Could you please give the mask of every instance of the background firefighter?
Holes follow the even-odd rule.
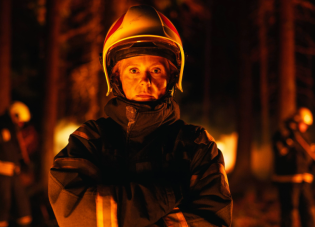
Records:
[[[163,15],[150,6],[139,5],[132,7],[112,25],[105,39],[102,56],[102,62],[108,86],[108,94],[112,91],[117,97],[110,100],[104,109],[108,117],[86,122],[70,136],[68,145],[56,156],[50,172],[49,191],[49,198],[58,222],[59,226],[231,226],[232,200],[224,167],[223,157],[214,140],[203,127],[187,124],[180,119],[179,107],[173,99],[175,86],[182,91],[182,80],[185,56],[179,34],[171,22]]]
[[[23,141],[23,137],[19,129],[22,124],[30,120],[30,113],[28,108],[24,103],[18,102],[14,102],[6,113],[0,117],[0,195],[0,226],[4,227],[9,225],[10,211],[14,211],[14,216],[19,227],[20,226],[29,226],[32,220],[29,200],[26,194],[19,178],[20,170],[20,160],[23,159],[25,163],[29,162],[28,156]]]
[[[314,146],[311,145],[308,135],[306,131],[309,125],[312,125],[313,121],[313,116],[309,109],[301,107],[293,117],[284,122],[284,127],[280,130],[276,132],[273,138],[273,142],[275,155],[275,174],[272,179],[277,183],[279,194],[279,198],[281,210],[281,226],[295,226],[298,222],[298,214],[300,217],[301,226],[310,227],[315,225],[314,201],[311,186],[312,181],[313,183],[313,176],[311,173],[311,167],[314,162],[315,158]]]

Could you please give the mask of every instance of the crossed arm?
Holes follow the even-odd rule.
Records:
[[[224,170],[222,154],[217,150],[215,143],[203,146],[199,152],[203,154],[206,149],[205,155],[199,155],[194,162],[198,166],[194,168],[188,192],[183,190],[184,186],[163,178],[140,182],[131,182],[125,181],[118,184],[104,183],[104,176],[100,175],[101,171],[97,167],[98,154],[90,151],[97,148],[93,142],[74,135],[70,135],[69,145],[58,154],[50,171],[49,192],[50,201],[60,226],[132,226],[170,226],[176,222],[181,226],[230,226],[232,201],[228,188]],[[213,153],[216,153],[215,160],[213,158]]]

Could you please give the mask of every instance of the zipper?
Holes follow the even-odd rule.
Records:
[[[132,127],[135,123],[137,115],[137,109],[131,106],[126,106],[126,116],[128,120],[128,123],[126,131],[126,145],[128,145],[129,141],[129,137]]]

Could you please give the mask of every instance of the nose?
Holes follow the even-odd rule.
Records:
[[[142,77],[141,80],[141,85],[148,85],[150,88],[151,84],[151,74],[149,72],[145,72]]]

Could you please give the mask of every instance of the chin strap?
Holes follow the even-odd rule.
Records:
[[[121,90],[117,84],[112,83],[113,94],[114,96],[118,96],[121,97],[126,98],[124,94]]]
[[[164,96],[165,98],[163,99],[167,101],[166,102],[167,104],[171,104],[171,101],[174,95],[175,91],[175,87],[173,85],[171,88],[167,90],[166,94]]]
[[[169,82],[167,86],[166,92],[164,96],[162,97],[168,102],[166,103],[171,104],[171,100],[173,99],[175,92],[176,89],[175,88],[176,84],[178,80],[178,75],[173,76],[172,78]]]
[[[123,92],[121,83],[118,77],[114,75],[113,74],[110,78],[110,82],[113,92],[114,95],[117,96],[125,98],[124,92]]]

